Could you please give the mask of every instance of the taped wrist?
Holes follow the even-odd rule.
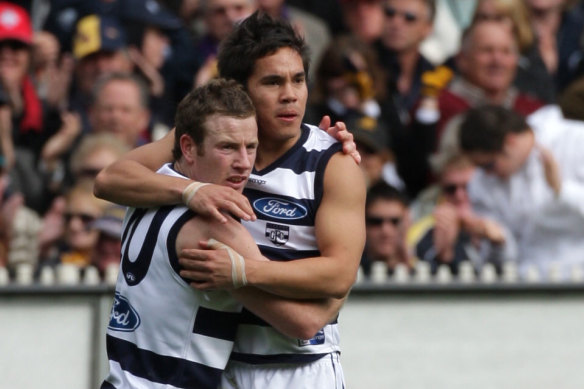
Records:
[[[209,239],[208,246],[214,249],[225,249],[227,252],[231,261],[232,282],[235,289],[248,285],[245,270],[245,261],[243,257],[233,249],[229,246],[222,243],[214,239]]]
[[[188,207],[190,202],[195,195],[198,190],[204,186],[209,185],[208,183],[194,182],[190,184],[183,190],[182,195],[182,199],[184,204]]]

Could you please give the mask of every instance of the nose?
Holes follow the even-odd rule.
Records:
[[[241,170],[250,170],[252,166],[253,161],[253,157],[248,152],[246,147],[242,146],[238,151],[234,163],[234,167]]]
[[[282,89],[281,100],[286,103],[289,103],[294,102],[297,100],[296,89],[295,90],[293,83],[290,81],[286,81],[282,87]]]

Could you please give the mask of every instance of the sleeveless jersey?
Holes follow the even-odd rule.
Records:
[[[110,371],[102,387],[119,389],[143,387],[201,388],[216,389],[231,353],[241,307],[227,292],[200,292],[192,288],[179,275],[179,268],[176,250],[176,239],[179,229],[195,214],[183,206],[169,206],[152,209],[139,209],[129,208],[124,221],[122,240],[122,257],[106,339]],[[162,167],[158,172],[169,175],[180,176],[169,164]]]
[[[258,219],[253,222],[242,222],[253,237],[263,255],[272,260],[284,261],[316,256],[320,256],[314,230],[315,217],[322,197],[324,173],[327,164],[333,154],[341,150],[342,145],[323,131],[314,126],[303,125],[300,138],[297,143],[273,164],[260,171],[254,169],[245,188],[244,193],[252,205]],[[253,364],[268,363],[305,363],[314,361],[331,352],[339,351],[339,335],[336,321],[325,326],[313,339],[306,340],[290,338],[282,334],[244,308],[231,359]]]

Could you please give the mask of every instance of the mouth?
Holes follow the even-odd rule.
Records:
[[[246,183],[248,178],[247,176],[232,176],[228,178],[227,177],[227,182],[228,186],[229,186],[236,189],[243,187]]]
[[[288,122],[291,122],[295,120],[298,116],[297,112],[293,111],[284,111],[278,113],[277,116],[278,119]]]

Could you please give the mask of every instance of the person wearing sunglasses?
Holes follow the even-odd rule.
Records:
[[[61,230],[60,237],[49,247],[44,250],[39,261],[40,267],[47,266],[55,267],[61,264],[71,264],[83,269],[91,263],[91,254],[97,242],[99,234],[96,230],[92,228],[92,224],[101,216],[108,203],[104,200],[96,198],[93,194],[93,180],[82,180],[65,193],[64,197],[65,203],[62,215],[62,222],[53,226]]]
[[[475,177],[469,182],[469,195],[474,209],[484,215],[498,221],[513,234],[509,237],[517,241],[518,253],[517,257],[519,276],[525,277],[535,269],[541,278],[570,279],[574,271],[581,272],[584,261],[584,161],[580,146],[584,144],[584,125],[579,121],[565,119],[557,106],[546,106],[525,118],[513,111],[499,106],[485,106],[468,111],[460,127],[459,141],[462,150],[479,168]]]
[[[385,20],[381,37],[374,45],[378,53],[379,61],[388,73],[388,89],[395,100],[402,117],[407,117],[420,96],[422,86],[421,81],[422,74],[426,71],[434,69],[434,65],[420,53],[420,46],[422,42],[432,31],[433,22],[436,9],[435,0],[386,0],[383,5]]]
[[[447,265],[454,276],[459,275],[459,266],[464,261],[470,261],[477,273],[487,261],[500,268],[501,263],[506,259],[511,259],[515,252],[513,246],[505,244],[506,232],[502,226],[493,220],[477,215],[470,202],[468,191],[468,185],[475,173],[476,169],[471,160],[457,151],[442,150],[431,158],[433,168],[437,178],[437,183],[421,193],[412,205],[412,215],[415,221],[408,232],[408,241],[415,249],[417,259],[429,262],[432,275],[436,273],[440,265]]]
[[[366,216],[366,243],[361,262],[361,267],[365,276],[370,277],[372,263],[377,261],[386,262],[388,270],[388,276],[392,274],[398,264],[402,264],[412,271],[414,265],[412,255],[406,244],[406,235],[409,224],[409,201],[405,195],[397,189],[382,180],[370,187],[367,193],[365,210]]]

